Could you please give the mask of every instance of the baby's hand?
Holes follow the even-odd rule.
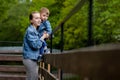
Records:
[[[40,38],[44,39],[48,37],[47,33],[43,33],[43,36]]]
[[[49,38],[49,34],[47,32],[47,38]]]
[[[46,38],[49,38],[49,35],[45,30],[43,34],[46,34]]]

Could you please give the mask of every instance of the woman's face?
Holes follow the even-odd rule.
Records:
[[[31,21],[32,25],[36,27],[40,25],[41,21],[40,17],[40,13],[34,13],[33,15],[32,13],[33,17]]]

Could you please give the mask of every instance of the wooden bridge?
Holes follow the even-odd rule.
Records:
[[[84,4],[84,3],[88,1],[88,0],[80,0],[77,5],[73,8],[63,21],[54,29],[52,34],[54,34],[60,27],[61,29],[61,53],[56,53],[52,54],[52,45],[51,48],[51,54],[45,54],[42,62],[40,62],[39,67],[40,65],[39,72],[39,79],[42,80],[64,80],[66,79],[64,78],[68,75],[68,79],[65,80],[69,80],[72,80],[70,76],[74,77],[74,74],[77,78],[72,79],[75,80],[120,80],[120,43],[114,44],[110,43],[110,44],[99,45],[93,46],[95,45],[92,45],[92,36],[91,32],[92,26],[92,0],[89,0],[90,6],[89,13],[89,22],[88,27],[89,25],[88,32],[88,46],[92,46],[91,47],[87,47],[78,49],[76,50],[64,51],[63,48],[64,48],[63,41],[63,35],[64,37],[63,30],[63,26],[66,21],[80,9]],[[22,62],[22,50],[9,50],[5,49],[7,50],[0,50],[0,80],[25,80],[26,75],[25,73],[25,69]],[[52,38],[51,40],[51,46],[52,44]],[[71,74],[73,75],[69,75],[69,74]]]
[[[40,62],[40,74],[39,78],[42,80],[64,80],[65,75],[63,74],[73,74],[79,77],[78,79],[72,79],[75,80],[120,80],[120,63],[119,65],[120,59],[120,44],[107,44],[105,45],[88,47],[75,50],[67,51],[65,51],[59,54],[58,53],[54,54],[45,54],[44,57],[43,62]],[[24,67],[22,63],[22,51],[18,50],[19,51],[13,50],[8,50],[10,51],[5,50],[1,50],[0,53],[0,80],[25,80],[25,78],[26,76]],[[56,72],[52,72],[54,71],[53,68],[54,68]]]

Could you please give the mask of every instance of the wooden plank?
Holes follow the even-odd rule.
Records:
[[[44,76],[44,79],[47,80],[59,80],[56,76],[51,73],[46,69],[44,68],[40,68],[40,71],[41,75],[39,76]]]
[[[6,54],[10,53],[11,54],[15,53],[20,54],[22,54],[22,51],[20,50],[0,50],[0,55],[2,53]]]
[[[8,76],[10,77],[3,76],[1,77],[0,75],[0,80],[25,80],[25,77],[20,77],[18,76],[19,77]]]
[[[18,65],[0,65],[0,72],[25,72],[26,71],[24,66]]]
[[[21,74],[0,74],[0,80],[25,80],[26,76]]]
[[[6,55],[0,54],[0,61],[22,61],[22,55]]]
[[[26,76],[25,72],[26,73],[25,67],[24,67],[22,63],[21,65],[22,59],[22,51],[18,50],[1,50],[0,53],[0,62],[6,62],[5,63],[8,65],[4,65],[1,63],[0,66],[0,80],[25,80]],[[17,64],[16,61],[19,61],[20,63],[21,64]],[[11,66],[11,63],[14,63],[14,65],[12,64]]]

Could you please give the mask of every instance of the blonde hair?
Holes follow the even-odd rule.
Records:
[[[43,6],[40,10],[40,13],[46,13],[48,16],[50,13],[50,12],[48,8],[44,7]]]

